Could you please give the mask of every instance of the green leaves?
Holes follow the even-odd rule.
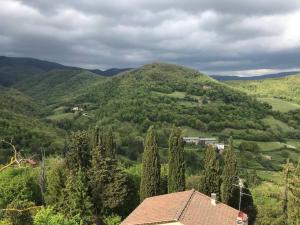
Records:
[[[160,161],[158,151],[156,132],[153,126],[151,126],[148,131],[147,134],[145,141],[145,145],[142,163],[142,171],[140,189],[140,201],[143,201],[145,198],[157,195],[159,193],[160,175]]]
[[[174,192],[183,191],[185,190],[185,170],[184,149],[184,145],[183,140],[181,136],[181,132],[180,128],[178,128],[174,127],[171,133],[169,140],[169,161],[168,165],[169,165],[168,186],[168,192],[170,193]]]

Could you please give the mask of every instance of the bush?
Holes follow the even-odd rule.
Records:
[[[239,146],[239,150],[243,152],[246,151],[255,152],[259,152],[260,150],[260,148],[256,142],[244,141],[242,142],[241,142]]]
[[[121,222],[121,217],[117,215],[113,214],[112,215],[105,217],[104,220],[105,225],[119,225]]]
[[[37,213],[34,217],[34,225],[83,225],[83,223],[79,217],[77,216],[73,217],[75,218],[68,219],[62,214],[59,213],[55,214],[53,209],[49,207],[47,208],[43,208],[37,212]]]

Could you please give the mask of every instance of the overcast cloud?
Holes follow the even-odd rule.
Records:
[[[300,68],[300,0],[294,0],[172,0],[46,0],[0,0],[0,55],[33,57],[81,67],[106,69],[113,67],[135,67],[156,61],[163,61],[185,65],[210,73],[252,75]]]

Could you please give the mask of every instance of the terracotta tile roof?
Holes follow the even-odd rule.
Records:
[[[166,223],[173,222],[179,222],[185,225],[236,225],[236,220],[239,214],[239,211],[229,206],[222,203],[218,203],[214,206],[211,202],[211,198],[201,193],[194,190],[174,193],[148,198],[143,201],[120,225],[145,225]]]

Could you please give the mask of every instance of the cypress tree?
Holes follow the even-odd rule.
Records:
[[[216,193],[218,197],[219,196],[220,190],[220,182],[219,167],[219,163],[216,157],[216,152],[212,145],[208,146],[205,153],[204,168],[203,176],[201,180],[200,188],[201,192],[202,192],[207,195],[211,195],[211,193]]]
[[[109,129],[109,130],[105,136],[105,143],[106,157],[115,158],[115,151],[116,145],[115,143],[113,134],[112,129]]]
[[[174,127],[171,133],[169,140],[169,161],[168,166],[169,164],[168,183],[168,191],[169,193],[181,191],[185,190],[185,171],[184,150],[184,146],[183,139],[181,136],[181,130],[178,128]]]
[[[296,225],[300,224],[300,160],[296,168],[293,168],[290,179],[290,183],[289,187],[290,191],[288,205],[288,220],[290,225]]]
[[[84,169],[88,169],[90,165],[90,151],[89,138],[87,132],[83,131],[79,131],[71,134],[70,143],[67,154],[66,159],[66,163],[69,170],[75,172],[79,169],[78,168]]]
[[[257,209],[255,204],[250,190],[248,184],[244,182],[244,187],[242,191],[244,194],[243,196],[242,194],[241,211],[246,213],[248,216],[248,224],[251,225],[255,224],[255,222],[257,214]],[[239,193],[237,193],[238,198],[239,197]],[[238,204],[238,201],[237,202]],[[238,210],[238,207],[237,208]]]
[[[91,137],[92,143],[92,148],[95,148],[99,146],[99,145],[103,145],[103,146],[105,150],[105,157],[114,158],[115,158],[115,152],[116,146],[112,129],[111,128],[106,132],[101,129],[98,127],[96,127],[92,132],[92,139]]]
[[[283,170],[284,180],[284,187],[282,199],[281,205],[282,203],[282,223],[286,225],[289,225],[288,220],[289,206],[288,208],[289,202],[289,186],[291,173],[293,165],[290,163],[289,158],[286,163]]]
[[[223,180],[221,187],[221,198],[224,203],[233,207],[235,207],[238,205],[238,201],[237,188],[234,184],[238,184],[238,180],[237,178],[238,174],[237,167],[237,159],[236,155],[234,151],[233,142],[232,138],[230,138],[230,144],[225,154],[225,163],[222,175],[222,182]]]
[[[65,197],[64,207],[60,210],[63,210],[65,214],[66,215],[71,218],[77,215],[83,220],[85,224],[91,224],[92,220],[92,204],[90,198],[88,194],[88,187],[86,177],[87,177],[85,172],[80,168],[79,168],[77,172],[75,174],[71,173],[68,177],[65,190],[64,190],[66,198]]]
[[[100,142],[100,146],[94,148],[92,152],[92,157],[91,168],[89,172],[90,182],[90,187],[92,195],[92,201],[94,205],[95,209],[95,213],[99,219],[104,219],[99,217],[112,213],[116,213],[116,211],[122,211],[123,206],[128,199],[129,193],[129,178],[123,170],[118,167],[117,160],[106,156],[106,152],[105,145]],[[102,138],[99,139],[102,140]]]
[[[156,133],[153,126],[151,126],[148,131],[146,137],[145,141],[145,145],[142,162],[142,172],[141,176],[140,193],[140,199],[142,202],[145,198],[157,195],[159,193],[160,181],[160,163],[157,143],[156,134]]]

